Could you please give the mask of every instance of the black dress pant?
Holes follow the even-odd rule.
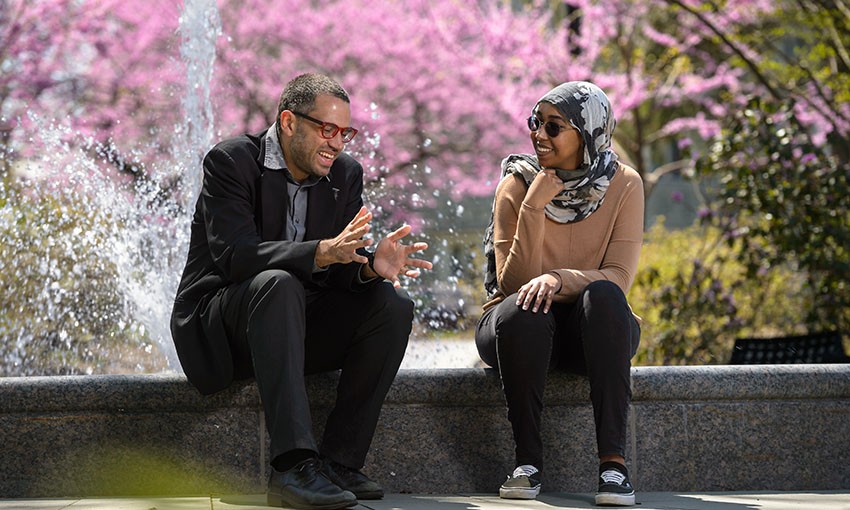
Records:
[[[628,409],[631,400],[630,363],[639,343],[640,329],[620,288],[609,281],[596,281],[587,286],[574,304],[553,303],[547,315],[542,312],[542,306],[536,313],[516,305],[517,294],[512,295],[485,311],[477,326],[475,338],[480,357],[491,367],[499,369],[516,447],[516,465],[531,464],[542,470],[543,450],[540,426],[547,372],[551,369],[561,368],[589,377],[596,430],[598,455],[625,455]]]
[[[376,284],[363,293],[332,289],[307,289],[298,278],[283,270],[267,270],[240,284],[226,288],[218,297],[225,321],[237,378],[255,377],[262,402],[270,438],[270,459],[296,449],[313,450],[351,468],[362,468],[373,437],[383,402],[404,356],[413,319],[413,302],[387,282]],[[317,446],[312,430],[312,422],[304,375],[341,369],[336,401],[325,426],[321,447]]]

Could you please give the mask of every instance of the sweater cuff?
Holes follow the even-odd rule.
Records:
[[[557,271],[553,270],[548,272],[548,274],[555,276],[559,283],[559,287],[558,288],[555,292],[555,294],[558,294],[563,288],[563,280],[561,276]]]

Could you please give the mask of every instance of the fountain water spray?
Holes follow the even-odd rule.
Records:
[[[201,187],[200,170],[203,157],[213,142],[214,122],[210,97],[210,88],[216,56],[216,40],[221,33],[221,23],[217,6],[215,0],[186,0],[180,20],[179,31],[181,38],[181,57],[186,66],[186,90],[183,101],[185,116],[186,143],[185,148],[186,167],[191,170],[183,174],[181,186],[185,203],[189,208],[193,205]]]
[[[146,163],[141,150],[122,151],[113,143],[101,144],[61,123],[30,112],[27,119],[4,123],[28,130],[26,155],[16,154],[13,147],[1,147],[4,167],[12,170],[0,180],[0,268],[6,284],[0,291],[0,303],[7,312],[0,319],[0,375],[27,375],[180,370],[169,329],[170,310],[187,249],[191,210],[200,188],[201,159],[212,143],[213,127],[210,87],[220,22],[215,0],[186,0],[180,20],[181,55],[186,71],[183,124],[176,127],[171,160],[164,164]]]

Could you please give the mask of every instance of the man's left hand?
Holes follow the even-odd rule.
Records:
[[[374,256],[374,272],[379,276],[391,281],[396,289],[401,286],[399,279],[400,274],[413,278],[420,276],[420,269],[432,269],[432,263],[426,260],[410,258],[412,254],[427,249],[427,243],[417,242],[410,245],[401,244],[400,240],[410,234],[413,226],[405,225],[388,235],[378,243]]]

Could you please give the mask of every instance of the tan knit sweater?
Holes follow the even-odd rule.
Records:
[[[602,205],[586,219],[573,223],[560,224],[547,218],[543,209],[533,208],[524,202],[527,187],[520,176],[514,175],[502,180],[497,187],[495,201],[494,242],[498,291],[493,299],[484,304],[484,309],[493,306],[534,278],[548,272],[558,273],[563,285],[554,298],[555,302],[574,302],[582,290],[593,281],[608,280],[616,284],[627,294],[637,270],[643,234],[644,208],[644,191],[640,175],[630,167],[620,164],[611,182]]]

